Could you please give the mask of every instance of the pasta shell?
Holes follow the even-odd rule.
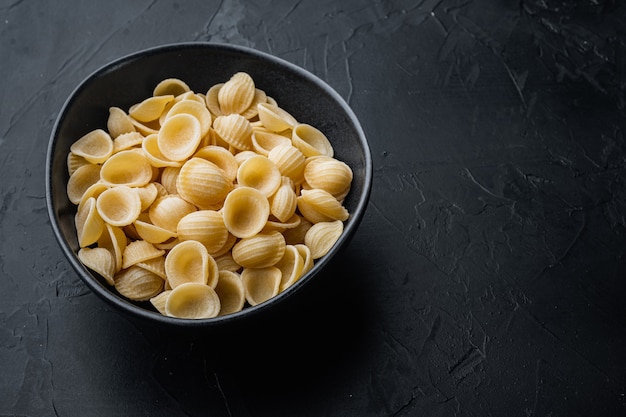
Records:
[[[137,220],[132,224],[134,224],[136,232],[141,239],[153,244],[158,243],[162,243],[172,238],[177,236],[177,234],[169,230],[165,229],[144,221]]]
[[[314,265],[314,261],[312,256],[311,251],[305,244],[296,244],[295,247],[298,251],[304,262],[303,263],[302,276],[304,276],[308,271],[312,269]]]
[[[125,150],[112,155],[102,166],[100,173],[101,180],[108,185],[123,185],[131,187],[140,187],[149,183],[152,179],[153,174],[151,166],[141,150]]]
[[[132,188],[124,186],[119,186],[108,189],[101,193],[97,199],[97,210],[102,219],[109,224],[115,226],[125,226],[134,222],[141,212],[141,201],[138,193]]]
[[[182,218],[178,224],[178,237],[180,241],[191,240],[198,241],[204,245],[209,253],[217,253],[225,245],[228,238],[228,231],[225,227],[221,213],[213,210],[201,210],[189,214]]]
[[[168,279],[167,277],[164,264],[165,262],[165,256],[158,256],[160,257],[153,258],[142,262],[138,262],[136,265],[151,272],[156,274],[164,280]]]
[[[165,308],[165,305],[167,301],[167,299],[172,290],[164,290],[159,294],[151,298],[150,297],[150,302],[160,314],[165,315],[167,315]]]
[[[109,115],[107,121],[107,130],[109,134],[112,138],[117,138],[118,136],[126,133],[135,132],[136,130],[132,119],[125,111],[118,107],[109,107]]]
[[[177,180],[176,187],[179,195],[186,200],[203,209],[210,209],[222,204],[222,203],[232,188],[232,182],[226,178],[224,171],[211,162],[201,158],[194,157],[187,161],[181,168]]]
[[[183,100],[174,104],[167,114],[165,122],[171,117],[178,114],[188,114],[194,116],[200,123],[201,138],[203,137],[208,133],[212,123],[212,115],[206,107],[205,104],[194,100]]]
[[[68,199],[74,204],[79,204],[84,193],[93,185],[100,181],[101,166],[92,164],[88,164],[77,168],[69,178],[66,188],[67,190]]]
[[[214,130],[219,136],[221,138],[231,146],[239,150],[252,150],[252,128],[249,121],[239,114],[230,114],[223,116],[219,116],[215,118],[213,125]]]
[[[206,105],[209,110],[215,117],[223,115],[220,106],[218,99],[219,90],[223,87],[224,83],[218,83],[209,88],[205,96]]]
[[[245,293],[243,283],[239,275],[234,272],[224,270],[219,272],[219,278],[215,290],[220,300],[221,308],[218,316],[222,316],[234,313],[242,310],[245,304]]]
[[[334,153],[333,148],[325,134],[318,129],[308,124],[299,124],[294,127],[292,134],[292,143],[307,157],[321,155],[333,157]]]
[[[104,278],[109,285],[114,285],[114,277],[116,270],[115,260],[113,254],[104,248],[95,248],[83,247],[78,252],[78,257],[83,264],[88,268],[92,270]]]
[[[258,234],[254,236],[242,239],[233,246],[232,251],[232,256],[235,262],[245,268],[262,268],[275,265],[284,255],[286,245],[284,237],[281,233],[275,231],[264,234]]]
[[[177,183],[180,172],[181,167],[165,167],[161,172],[160,183],[164,188],[168,194],[178,194]]]
[[[218,256],[214,258],[220,272],[223,271],[239,272],[242,268],[241,265],[237,264],[232,257],[232,253],[225,253],[225,254]]]
[[[297,227],[300,223],[302,219],[298,214],[294,214],[285,222],[281,222],[273,216],[270,216],[265,226],[261,232],[266,233],[273,231],[277,231],[281,233],[286,233],[290,229]]]
[[[146,301],[158,295],[164,289],[164,280],[157,275],[147,270],[137,266],[131,266],[130,268],[123,270],[116,275],[115,280],[115,289],[123,296],[131,300],[138,301]]]
[[[285,239],[287,244],[294,245],[303,244],[306,233],[312,226],[311,222],[304,218],[300,217],[300,221],[298,225],[283,232]]]
[[[304,179],[311,188],[321,189],[327,191],[336,198],[343,196],[346,190],[350,188],[353,177],[353,173],[350,167],[343,162],[331,157],[323,156],[318,156],[307,159],[304,172]]]
[[[165,310],[167,315],[172,317],[188,319],[204,319],[216,317],[221,309],[220,300],[216,292],[209,286],[197,283],[190,283],[180,285],[172,290],[168,296],[165,305]]]
[[[97,241],[98,247],[104,248],[113,254],[115,261],[115,271],[117,272],[122,269],[123,253],[127,244],[127,237],[121,228],[107,224],[105,224],[104,229]]]
[[[168,103],[175,99],[173,94],[157,96],[150,97],[133,106],[129,110],[129,115],[134,119],[140,122],[144,123],[153,121],[159,118]]]
[[[327,191],[315,189],[309,190],[301,190],[301,194],[297,201],[299,211],[306,219],[313,223],[323,222],[337,220],[345,221],[349,218],[349,213],[346,208],[329,193]]]
[[[96,129],[86,134],[76,141],[70,146],[70,151],[74,154],[82,157],[89,162],[93,164],[100,164],[110,157],[113,152],[113,141],[107,132],[101,129]]]
[[[221,256],[228,253],[232,248],[238,239],[233,235],[229,233],[226,242],[222,248],[218,251],[215,253],[211,253],[212,256],[217,257]]]
[[[232,182],[235,180],[239,166],[233,154],[223,147],[215,145],[211,145],[200,148],[193,156],[194,157],[201,158],[211,162],[224,171],[224,175],[228,182]]]
[[[281,271],[281,276],[280,291],[283,291],[295,283],[302,275],[304,265],[304,261],[297,248],[292,245],[286,246],[284,254],[280,261],[274,265]]]
[[[178,244],[181,242],[176,238],[172,238],[162,243],[156,243],[153,245],[159,249],[162,249],[167,251],[170,250]]]
[[[174,161],[167,158],[163,155],[158,146],[158,135],[157,133],[146,136],[142,142],[142,148],[147,159],[151,166],[159,168],[164,167],[180,167],[183,163],[180,161]]]
[[[281,184],[281,174],[276,165],[269,159],[261,155],[256,155],[249,158],[240,165],[237,174],[237,183],[241,186],[254,188],[258,190],[267,197],[272,196]]]
[[[190,157],[196,150],[203,136],[201,124],[196,117],[189,114],[181,113],[167,118],[165,122],[159,131],[157,140],[159,149],[164,157],[173,161],[181,161]]]
[[[153,91],[153,96],[166,96],[171,95],[175,97],[190,91],[190,87],[183,81],[177,78],[167,78],[158,83],[155,87]]]
[[[281,175],[289,177],[295,184],[301,184],[304,178],[304,174],[306,158],[298,149],[291,145],[280,145],[275,147],[269,152],[268,157],[278,168],[281,174]]]
[[[113,153],[115,153],[132,148],[137,146],[141,146],[144,138],[142,134],[138,132],[129,132],[118,135],[113,141]]]
[[[141,204],[141,211],[148,209],[150,205],[154,202],[158,195],[158,190],[154,183],[150,183],[145,186],[139,187],[135,189],[140,198]]]
[[[257,153],[256,152],[247,150],[248,151],[242,151],[235,154],[234,157],[238,165],[239,166],[248,159],[252,157],[257,155]]]
[[[184,241],[173,247],[167,255],[165,259],[165,269],[169,284],[174,289],[179,285],[189,282],[193,282],[206,285],[209,277],[209,255],[206,249],[201,243],[194,241]]]
[[[327,254],[337,241],[343,232],[343,222],[339,220],[329,222],[323,222],[315,224],[308,230],[305,236],[305,245],[310,249],[312,258],[317,259]]]
[[[170,231],[176,234],[178,222],[186,215],[197,210],[194,205],[186,201],[177,195],[168,195],[158,198],[152,205],[148,211],[150,221],[157,226]]]
[[[293,181],[288,177],[282,177],[281,184],[270,200],[270,213],[282,222],[287,222],[295,213],[297,206],[297,196],[294,190]]]
[[[244,238],[254,236],[262,230],[266,223],[269,216],[270,208],[267,198],[260,192],[254,188],[246,187],[238,187],[229,193],[225,199],[222,211],[225,226],[232,235],[239,238]]]
[[[234,113],[242,113],[251,105],[255,96],[255,87],[254,82],[250,75],[244,72],[237,72],[218,90],[218,100],[221,112],[226,115]]]
[[[277,146],[281,145],[285,146],[287,145],[291,145],[291,140],[285,136],[274,133],[268,131],[258,130],[253,129],[253,132],[251,137],[254,150],[261,155],[268,156],[270,151]]]
[[[91,245],[99,239],[104,229],[104,222],[98,213],[96,206],[96,198],[91,197],[82,204],[78,206],[77,212],[75,216],[75,224],[77,231],[78,242],[80,247],[86,247]]]
[[[83,194],[78,204],[80,204],[87,199],[93,197],[97,199],[100,194],[106,190],[110,188],[110,187],[100,182],[96,182],[96,183],[90,186]]]
[[[241,277],[244,289],[246,299],[251,306],[255,306],[269,300],[278,294],[280,290],[281,276],[281,271],[275,267],[269,267],[265,268],[245,268],[242,272]]]
[[[166,251],[158,249],[148,242],[143,240],[137,240],[129,243],[126,247],[123,253],[122,269],[126,269],[133,265],[163,256]]]
[[[257,105],[258,116],[263,126],[274,132],[281,132],[288,129],[293,129],[298,123],[297,121],[293,116],[283,109],[276,105],[268,103],[261,103]]]
[[[71,152],[68,153],[67,161],[67,165],[68,173],[71,176],[79,167],[90,164],[83,157],[76,155]]]
[[[136,131],[140,133],[144,136],[147,136],[153,134],[157,134],[161,126],[158,120],[146,123],[142,123],[136,120],[131,118],[134,127]]]
[[[258,114],[258,110],[257,105],[261,103],[267,103],[267,98],[266,94],[263,90],[256,88],[255,91],[255,95],[251,104],[245,111],[240,114],[248,120],[255,118]]]

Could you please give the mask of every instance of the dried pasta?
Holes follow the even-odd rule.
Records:
[[[330,139],[318,128],[300,121],[259,88],[249,73],[237,72],[228,80],[219,80],[203,93],[194,92],[183,80],[168,77],[156,85],[152,95],[126,109],[110,106],[105,129],[94,129],[76,140],[67,156],[68,181],[67,192],[69,200],[77,206],[75,221],[79,246],[78,257],[85,266],[98,274],[122,296],[137,302],[148,302],[159,314],[186,319],[211,318],[235,313],[268,300],[292,286],[313,267],[315,262],[329,252],[343,232],[343,223],[351,215],[342,203],[350,190],[353,174],[349,165],[335,158]]]

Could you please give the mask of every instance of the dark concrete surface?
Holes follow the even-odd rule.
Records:
[[[508,0],[339,1],[111,1],[105,2],[0,0],[0,385],[0,416],[626,416],[626,140],[626,5],[620,1]],[[106,306],[87,289],[64,259],[50,228],[44,195],[44,166],[48,138],[59,110],[75,86],[90,73],[111,60],[144,48],[181,41],[225,42],[259,49],[293,62],[324,79],[344,97],[361,120],[371,146],[375,174],[370,204],[358,233],[321,285],[289,317],[224,339],[215,335],[183,336],[137,325]]]

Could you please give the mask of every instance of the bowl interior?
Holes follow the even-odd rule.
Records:
[[[75,89],[62,108],[52,132],[48,153],[47,170],[47,200],[52,226],[63,251],[74,268],[86,284],[97,294],[121,309],[134,315],[171,324],[197,326],[230,321],[259,312],[297,291],[318,273],[341,248],[345,246],[356,230],[365,210],[371,186],[372,172],[370,152],[365,137],[357,119],[348,106],[338,94],[315,76],[296,66],[264,53],[247,48],[218,44],[190,43],[164,46],[143,51],[120,59],[97,70]],[[126,110],[132,105],[150,96],[156,84],[166,78],[178,78],[186,82],[193,91],[205,93],[211,85],[228,80],[237,71],[245,71],[251,75],[257,87],[262,89],[300,122],[311,124],[325,133],[333,145],[336,158],[345,162],[352,168],[354,176],[351,191],[343,203],[352,215],[345,223],[344,233],[331,252],[316,263],[315,267],[292,287],[270,301],[228,316],[202,320],[181,320],[163,316],[142,304],[128,301],[119,296],[97,275],[92,273],[79,262],[76,254],[79,248],[74,223],[76,208],[68,199],[66,192],[67,177],[66,158],[72,143],[91,130],[106,127],[109,107],[116,106]]]

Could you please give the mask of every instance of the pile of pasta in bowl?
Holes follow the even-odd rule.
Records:
[[[165,316],[189,319],[201,319],[228,315],[269,300],[294,284],[311,269],[316,261],[326,255],[343,233],[344,223],[351,215],[342,203],[351,188],[353,173],[347,164],[335,158],[331,143],[324,133],[314,126],[299,121],[262,90],[247,72],[236,72],[229,79],[208,87],[205,93],[192,91],[183,79],[166,78],[155,86],[153,95],[127,109],[111,106],[105,129],[95,129],[74,141],[67,157],[68,173],[67,196],[77,207],[75,223],[79,245],[78,257],[85,266],[100,275],[122,296],[132,301],[149,301],[156,310]]]

